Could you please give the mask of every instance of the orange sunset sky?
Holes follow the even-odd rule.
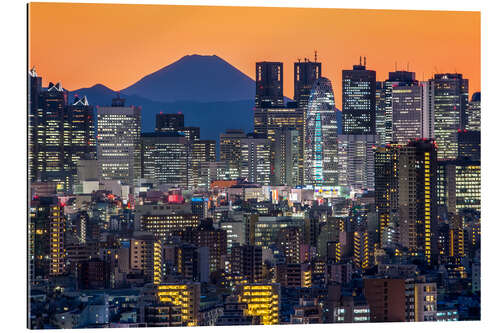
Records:
[[[435,72],[459,72],[469,79],[469,95],[480,90],[480,12],[409,11],[283,8],[221,7],[197,6],[34,3],[29,5],[29,62],[43,78],[44,87],[50,81],[61,82],[66,89],[73,90],[101,83],[114,90],[123,89],[145,76],[189,54],[218,55],[253,79],[255,78],[255,61],[280,61],[284,63],[284,88],[286,96],[293,98],[293,63],[299,58],[314,58],[314,50],[318,50],[318,59],[323,65],[323,75],[332,81],[337,106],[341,106],[341,71],[359,62],[359,55],[367,56],[367,68],[377,70],[377,80],[385,80],[397,61],[399,69],[406,69],[409,62],[410,71],[415,71],[418,80],[427,79]]]

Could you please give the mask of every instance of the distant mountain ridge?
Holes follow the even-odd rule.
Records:
[[[166,102],[188,101],[203,102],[221,102],[245,100],[253,99],[255,94],[255,81],[227,62],[216,55],[206,56],[194,54],[185,56],[173,63],[140,79],[140,80],[120,92],[130,96],[135,95],[149,99],[153,101]]]

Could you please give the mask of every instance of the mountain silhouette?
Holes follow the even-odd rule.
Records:
[[[224,60],[215,55],[210,56],[198,55],[188,55],[159,70],[144,77],[135,83],[120,92],[129,96],[136,95],[153,101],[166,102],[188,101],[197,102],[219,102],[249,100],[253,100],[255,93],[255,81]]]

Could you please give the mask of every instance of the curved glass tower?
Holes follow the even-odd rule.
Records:
[[[305,185],[330,185],[334,186],[338,185],[338,164],[337,151],[338,139],[336,114],[333,91],[330,80],[321,76],[313,85],[310,95],[306,110],[305,119],[305,141],[304,161]]]

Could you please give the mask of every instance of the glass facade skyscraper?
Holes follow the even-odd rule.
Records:
[[[304,158],[305,184],[312,185],[337,185],[338,181],[337,134],[337,125],[334,98],[331,82],[328,79],[321,77],[313,84],[306,110],[305,120],[305,154]]]

